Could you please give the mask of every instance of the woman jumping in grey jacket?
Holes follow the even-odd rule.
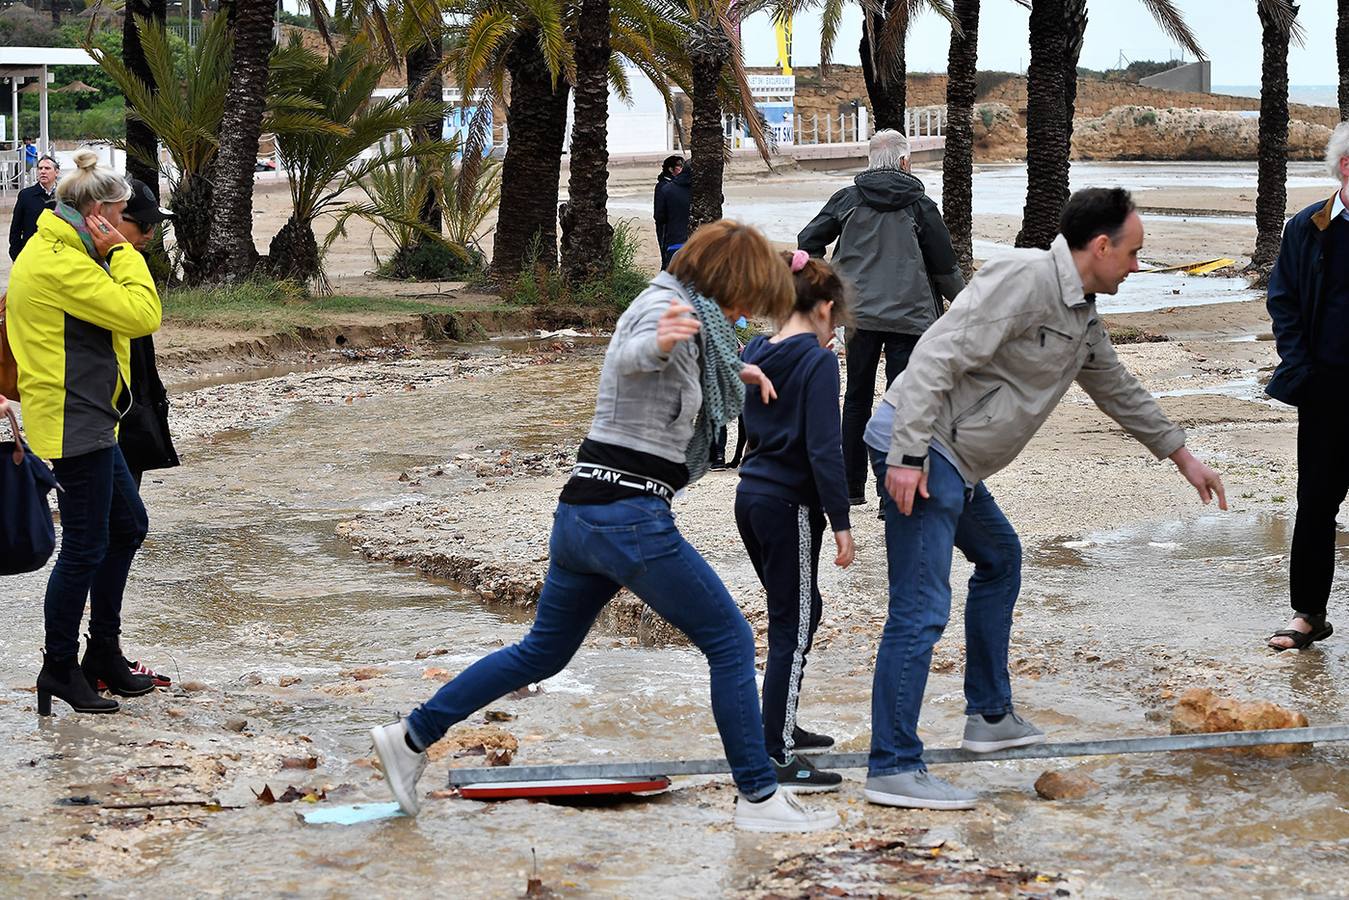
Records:
[[[531,630],[519,643],[494,652],[463,671],[407,717],[371,731],[390,788],[402,809],[411,816],[419,810],[416,784],[426,764],[426,750],[452,726],[506,693],[555,675],[570,661],[606,603],[624,586],[689,637],[709,660],[712,710],[740,794],[735,815],[736,827],[757,831],[816,831],[837,825],[837,814],[805,809],[778,783],[765,748],[754,666],[755,648],[751,628],[715,572],[679,533],[669,506],[676,492],[705,473],[714,432],[740,412],[746,383],[757,385],[765,403],[776,397],[771,384],[757,367],[740,362],[731,322],[743,314],[782,317],[794,300],[790,274],[761,234],[746,226],[723,220],[700,227],[667,272],[658,276],[619,319],[602,368],[594,419],[556,510],[550,545],[550,563]]]

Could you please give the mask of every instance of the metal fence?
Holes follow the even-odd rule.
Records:
[[[863,109],[856,113],[840,113],[836,115],[796,114],[789,123],[769,124],[766,130],[777,144],[807,144],[855,143],[868,141],[874,130],[867,110]],[[908,108],[905,113],[905,132],[910,137],[942,136],[947,126],[946,106]],[[722,125],[727,145],[733,149],[753,144],[743,116],[723,116]]]

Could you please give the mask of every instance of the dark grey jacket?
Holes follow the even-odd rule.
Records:
[[[942,314],[941,297],[951,301],[964,287],[948,231],[935,204],[926,194],[921,180],[897,169],[872,169],[855,176],[854,185],[835,193],[821,211],[798,235],[798,247],[822,258],[829,243],[838,240],[831,260],[836,270],[856,287],[856,324],[860,329],[920,335]]]

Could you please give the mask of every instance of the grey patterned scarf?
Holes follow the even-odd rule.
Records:
[[[686,462],[690,483],[699,479],[708,470],[710,450],[719,430],[741,414],[745,397],[745,388],[739,377],[744,364],[739,355],[739,348],[734,329],[717,303],[686,284],[696,314],[701,323],[701,373],[702,405],[695,422],[694,431],[686,452]]]

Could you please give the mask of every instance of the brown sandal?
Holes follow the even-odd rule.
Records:
[[[1304,632],[1294,629],[1288,629],[1277,631],[1268,639],[1267,644],[1272,649],[1279,651],[1294,649],[1300,650],[1309,647],[1315,642],[1324,640],[1333,634],[1334,628],[1326,619],[1325,614],[1317,615],[1312,615],[1295,612],[1293,618],[1304,620],[1310,627],[1310,631]],[[1279,646],[1268,642],[1280,637],[1288,637],[1293,643],[1288,647]]]

